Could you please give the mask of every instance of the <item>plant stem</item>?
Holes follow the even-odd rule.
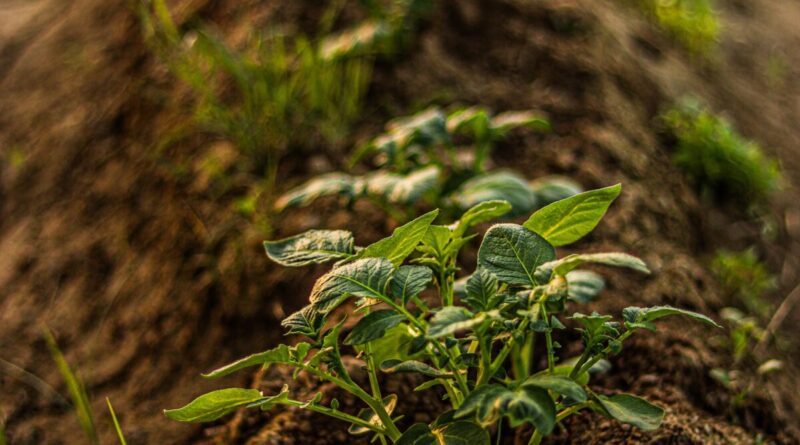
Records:
[[[313,411],[367,428],[379,434],[386,434],[386,430],[365,420],[349,414],[330,408],[314,404],[308,404],[308,403],[295,400],[285,400],[284,404],[292,406],[304,408]]]
[[[366,342],[365,347],[367,369],[371,388],[374,397],[379,400],[383,399],[381,393],[377,376],[376,371],[376,365],[372,353],[372,346],[370,342]]]
[[[560,422],[567,417],[575,413],[588,406],[589,406],[590,402],[586,402],[574,405],[567,408],[558,413],[556,417],[556,423]],[[542,442],[543,436],[539,430],[535,430],[528,444],[529,445],[538,445]]]
[[[541,311],[541,315],[546,324],[548,329],[545,332],[545,336],[547,353],[548,369],[550,374],[554,374],[555,370],[555,355],[553,346],[552,333],[552,329],[551,322],[546,310],[544,302],[540,304]]]
[[[600,360],[606,357],[610,354],[611,350],[611,345],[609,345],[599,353],[594,356],[580,368],[574,367],[570,375],[571,378],[574,378],[588,371],[595,364]],[[621,343],[634,333],[633,329],[625,332],[620,336],[616,340]],[[578,371],[576,372],[576,368]]]
[[[541,434],[539,430],[535,430],[528,443],[528,445],[539,445],[543,439],[543,435]]]
[[[360,399],[370,407],[380,419],[385,429],[385,434],[387,434],[392,441],[396,441],[400,437],[401,433],[392,420],[390,416],[386,411],[383,405],[383,401],[372,397],[357,385],[351,383],[329,374],[325,373],[320,370],[305,365],[300,368],[324,380],[327,380],[354,395]]]

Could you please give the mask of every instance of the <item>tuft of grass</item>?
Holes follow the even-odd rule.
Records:
[[[781,176],[778,162],[765,154],[757,143],[742,137],[726,119],[715,114],[695,99],[684,99],[662,115],[662,120],[678,140],[674,160],[679,167],[684,170],[701,190],[717,198],[732,198],[751,205],[759,204],[766,200],[780,186]]]
[[[5,431],[5,424],[4,422],[0,422],[0,445],[7,445],[7,441]]]
[[[115,412],[109,398],[107,396],[106,400],[110,415],[119,441],[121,445],[127,445],[126,441],[119,422]]]
[[[99,441],[92,414],[88,395],[82,382],[79,378],[72,370],[58,346],[51,332],[45,327],[43,330],[43,336],[59,371],[66,384],[77,417],[81,428],[84,432],[87,438],[92,444],[99,445]]]
[[[749,313],[758,315],[763,318],[768,316],[771,311],[771,305],[762,297],[766,293],[776,288],[776,278],[758,258],[754,249],[750,248],[739,252],[735,252],[723,249],[717,252],[712,262],[712,270],[724,288],[726,293],[738,301]]]
[[[720,26],[713,0],[631,0],[653,21],[689,52],[698,55],[709,55],[717,45],[720,32]]]

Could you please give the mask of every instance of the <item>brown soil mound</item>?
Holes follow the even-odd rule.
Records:
[[[225,151],[223,144],[191,139],[192,155],[156,155],[150,147],[181,122],[170,104],[184,98],[141,41],[135,16],[119,1],[78,0],[67,5],[43,0],[33,3],[11,2],[0,18],[15,14],[15,24],[0,26],[0,144],[3,161],[0,171],[0,406],[12,444],[79,443],[83,440],[71,409],[47,390],[35,389],[22,367],[62,391],[64,386],[41,339],[42,323],[54,331],[65,354],[86,380],[104,444],[113,441],[102,398],[109,396],[120,414],[130,443],[197,443],[204,434],[202,428],[176,424],[159,415],[162,408],[176,406],[213,387],[248,383],[246,373],[227,382],[204,382],[198,372],[280,341],[276,320],[303,304],[312,283],[307,271],[281,270],[266,262],[259,246],[260,234],[231,210],[232,193],[219,196],[209,193],[195,165],[207,155]],[[778,0],[726,3],[723,20],[727,28],[719,62],[691,60],[633,11],[612,1],[473,1],[441,3],[401,62],[379,65],[361,133],[378,127],[383,119],[426,103],[482,104],[498,110],[536,108],[548,111],[556,129],[549,135],[519,134],[496,150],[496,164],[516,168],[530,177],[563,172],[590,187],[622,182],[626,190],[598,231],[575,248],[583,250],[624,250],[643,256],[655,273],[648,279],[609,273],[609,288],[595,309],[616,312],[628,304],[672,304],[712,313],[724,304],[702,258],[720,242],[752,243],[755,226],[731,212],[708,211],[670,161],[670,151],[657,134],[653,120],[660,108],[683,93],[695,92],[730,114],[745,134],[762,141],[783,160],[787,178],[796,178],[800,163],[793,152],[800,143],[798,61],[800,5]],[[775,442],[798,443],[794,364],[740,411],[736,427],[727,409],[731,397],[708,377],[708,370],[726,359],[704,341],[709,331],[676,321],[657,335],[639,339],[619,357],[599,387],[641,392],[668,408],[665,428],[649,436],[593,416],[570,420],[567,432],[555,437],[553,443],[748,443],[757,432]],[[344,427],[294,410],[267,414],[249,413],[205,432],[221,443],[356,443],[340,434]],[[311,226],[351,228],[363,244],[388,231],[387,222],[371,208],[356,207],[355,215],[328,206],[321,211],[289,213],[278,222],[277,235],[296,233]],[[794,283],[799,274],[796,191],[791,184],[774,205],[780,228],[779,239],[766,247],[785,287]],[[254,3],[184,1],[175,10],[196,12],[235,35],[250,17],[264,17],[264,7]],[[284,184],[297,183],[314,168],[299,156],[286,161]],[[777,86],[763,72],[771,56],[786,59],[790,70]],[[424,421],[418,406],[437,403],[433,394],[417,394],[397,410]],[[316,155],[330,165],[341,165],[335,151]],[[176,161],[191,171],[188,176],[176,173]],[[395,389],[409,387],[403,381],[386,383]]]

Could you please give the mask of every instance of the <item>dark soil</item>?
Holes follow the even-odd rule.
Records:
[[[185,124],[186,93],[144,47],[135,17],[121,1],[78,0],[67,5],[41,0],[0,6],[0,288],[0,410],[11,444],[70,444],[84,441],[71,409],[50,391],[33,387],[26,369],[66,395],[65,387],[40,337],[43,324],[53,330],[63,351],[87,383],[103,444],[114,442],[103,399],[109,396],[121,418],[129,443],[359,443],[343,433],[347,426],[300,411],[247,412],[207,429],[168,422],[160,413],[215,387],[254,384],[271,394],[286,382],[303,395],[321,391],[355,411],[356,403],[303,377],[295,383],[284,369],[212,383],[199,378],[199,372],[282,341],[277,321],[304,304],[312,283],[325,269],[284,270],[267,263],[259,244],[264,235],[232,210],[236,189],[217,193],[200,166],[210,156],[229,159],[227,143],[194,136],[163,152],[151,148]],[[723,4],[724,37],[718,61],[692,59],[621,1],[471,1],[441,2],[400,61],[382,61],[376,69],[364,121],[356,131],[357,138],[377,129],[384,119],[429,104],[481,104],[497,110],[537,108],[549,113],[555,130],[546,136],[520,132],[501,145],[493,155],[497,166],[515,168],[530,177],[563,173],[590,187],[622,182],[625,191],[596,232],[573,248],[586,251],[619,250],[641,255],[655,272],[650,278],[632,277],[604,269],[610,283],[602,299],[589,308],[616,313],[627,305],[672,304],[712,314],[728,304],[706,267],[708,257],[719,245],[745,246],[757,242],[780,277],[776,301],[793,288],[800,275],[800,211],[795,183],[800,165],[795,152],[800,145],[799,4],[777,0]],[[759,388],[743,407],[730,411],[730,395],[707,375],[710,367],[726,365],[727,356],[709,343],[711,331],[677,320],[650,337],[636,338],[597,385],[604,391],[630,391],[647,396],[668,410],[664,428],[648,435],[595,416],[574,417],[549,443],[750,444],[758,433],[772,443],[800,443],[797,385],[798,348],[784,351],[789,368]],[[778,229],[774,240],[758,238],[758,225],[732,204],[713,206],[702,201],[670,161],[670,151],[654,119],[662,107],[686,92],[699,94],[782,160],[788,183],[769,209]],[[311,5],[281,9],[252,2],[179,1],[172,5],[181,18],[196,16],[213,22],[235,42],[253,25],[278,20],[302,26],[320,12]],[[278,220],[274,236],[293,234],[312,227],[349,228],[363,245],[389,232],[393,225],[371,207],[358,204],[352,214],[327,201],[311,211],[292,211]],[[337,146],[311,154],[294,152],[282,167],[280,186],[287,187],[316,172],[342,167]],[[427,421],[440,403],[436,392],[412,393],[407,379],[389,379],[385,389],[405,395],[397,410],[408,422]],[[766,66],[777,57],[786,62],[789,70],[777,80],[767,75]],[[795,309],[782,331],[789,338],[800,316]],[[577,349],[577,339],[566,336],[561,343]],[[23,162],[12,162],[15,153],[24,153]]]

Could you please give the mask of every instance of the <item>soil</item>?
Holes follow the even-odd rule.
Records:
[[[124,1],[77,0],[73,2],[11,0],[0,7],[0,248],[0,407],[10,444],[68,444],[85,442],[72,410],[60,395],[67,392],[41,337],[43,325],[52,330],[67,358],[86,382],[102,443],[114,442],[103,399],[109,397],[121,419],[129,443],[360,443],[343,434],[345,426],[296,410],[242,413],[208,428],[168,422],[160,413],[212,388],[251,384],[273,393],[285,382],[304,395],[320,390],[355,410],[355,402],[304,377],[294,382],[286,371],[275,368],[267,375],[242,373],[217,383],[199,379],[199,372],[282,341],[278,320],[302,305],[322,268],[286,271],[266,262],[259,243],[265,235],[232,208],[238,191],[253,179],[239,178],[241,184],[219,192],[201,167],[206,159],[230,159],[230,144],[200,134],[161,151],[152,148],[186,124],[187,94],[142,42],[137,20]],[[532,2],[517,0],[441,2],[400,59],[377,64],[364,116],[351,142],[378,129],[384,120],[428,104],[480,104],[499,110],[536,108],[549,114],[555,130],[547,135],[519,132],[498,147],[493,156],[497,166],[513,168],[532,178],[548,174],[567,174],[588,188],[621,182],[625,191],[596,232],[567,251],[623,250],[642,256],[655,272],[646,279],[603,270],[610,283],[602,299],[588,308],[616,313],[627,305],[671,304],[714,314],[728,303],[707,267],[707,259],[719,246],[744,247],[755,242],[779,277],[778,302],[800,278],[800,209],[797,205],[800,134],[800,53],[800,4],[778,0],[721,2],[724,31],[719,55],[710,61],[689,56],[623,2],[578,0]],[[637,337],[597,384],[598,391],[631,391],[654,400],[668,411],[663,429],[648,435],[592,415],[572,419],[548,443],[750,444],[760,434],[769,443],[800,443],[797,343],[783,348],[787,369],[759,386],[743,406],[731,410],[731,395],[707,375],[710,368],[727,364],[728,357],[708,341],[712,331],[677,320],[650,337]],[[670,161],[670,146],[654,118],[662,108],[685,93],[698,94],[781,160],[787,182],[768,210],[776,228],[771,238],[759,237],[759,224],[733,203],[712,204],[703,200]],[[255,2],[178,1],[170,4],[182,22],[197,18],[212,22],[235,43],[252,27],[275,20],[305,29],[320,12],[311,5],[280,9]],[[274,237],[293,234],[312,227],[348,228],[362,245],[388,233],[393,225],[368,205],[357,205],[352,213],[326,201],[312,210],[291,211],[276,220]],[[294,149],[281,169],[281,187],[289,187],[318,172],[341,168],[343,144],[310,154]],[[436,392],[412,393],[413,381],[389,378],[385,389],[405,394],[397,411],[409,422],[426,421],[440,401]],[[796,308],[784,324],[782,335],[791,339],[800,314]],[[566,336],[561,343],[577,349],[577,338]],[[509,444],[527,439],[524,429]]]

